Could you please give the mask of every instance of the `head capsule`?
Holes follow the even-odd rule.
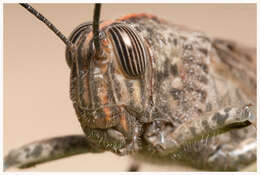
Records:
[[[100,51],[97,55],[93,40],[92,25],[89,23],[84,23],[76,28],[71,34],[70,39],[76,46],[76,54],[73,56],[67,48],[66,53],[66,59],[68,64],[71,69],[71,98],[78,110],[87,111],[88,115],[104,115],[104,117],[108,115],[113,116],[118,112],[118,106],[122,106],[138,113],[144,110],[148,100],[150,85],[149,80],[151,76],[149,64],[149,52],[144,40],[134,29],[127,25],[122,23],[105,23],[101,24],[100,37]]]

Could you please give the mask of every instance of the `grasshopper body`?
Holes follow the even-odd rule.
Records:
[[[100,24],[100,40],[101,52],[96,52],[93,42],[92,23],[85,23],[76,28],[70,36],[70,40],[76,47],[76,53],[67,48],[66,53],[66,59],[71,71],[70,95],[79,120],[86,137],[68,137],[64,139],[45,140],[23,147],[23,149],[11,152],[7,157],[8,166],[14,166],[27,167],[48,160],[72,154],[72,150],[68,150],[67,147],[79,150],[73,153],[111,151],[120,155],[132,154],[136,158],[156,162],[163,160],[170,162],[184,162],[198,168],[214,170],[237,170],[256,160],[256,130],[251,124],[256,113],[254,109],[256,102],[256,82],[255,49],[248,49],[230,41],[212,39],[200,32],[189,29],[185,27],[172,24],[152,15],[140,14],[123,17],[113,21],[105,21]],[[27,150],[25,154],[32,159],[27,162],[22,158],[14,162],[20,150]],[[55,148],[44,152],[46,146]]]

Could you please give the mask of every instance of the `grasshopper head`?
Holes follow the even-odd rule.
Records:
[[[136,31],[127,25],[122,23],[118,23],[104,22],[101,26],[99,33],[100,50],[97,51],[94,44],[94,40],[91,23],[85,23],[77,27],[72,33],[69,40],[76,46],[76,50],[73,54],[67,47],[66,54],[66,59],[71,71],[71,87],[70,91],[72,100],[83,129],[87,128],[100,129],[105,129],[113,127],[121,126],[120,133],[124,133],[130,137],[132,136],[132,122],[139,118],[143,117],[146,108],[149,100],[150,90],[150,79],[151,73],[149,66],[149,52],[142,38],[138,35]],[[126,115],[130,116],[132,121],[122,120],[122,116]]]

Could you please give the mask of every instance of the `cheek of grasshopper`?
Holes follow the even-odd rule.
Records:
[[[226,40],[212,39],[203,33],[180,26],[171,24],[153,15],[141,14],[134,14],[112,21],[100,22],[97,41],[92,23],[83,23],[74,30],[67,41],[66,60],[71,71],[70,82],[70,96],[79,121],[86,136],[71,136],[48,139],[32,143],[11,152],[5,157],[5,164],[6,168],[14,166],[19,167],[27,167],[46,161],[77,154],[89,152],[94,153],[109,151],[119,155],[132,155],[135,159],[158,163],[170,163],[182,162],[197,168],[212,170],[239,170],[256,160],[256,130],[254,126],[256,122],[256,81],[255,50],[237,44]]]

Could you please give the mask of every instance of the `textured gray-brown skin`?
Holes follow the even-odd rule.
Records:
[[[133,15],[114,21],[125,23],[135,30],[143,39],[150,54],[146,59],[146,73],[139,78],[131,79],[125,74],[116,57],[107,26],[113,22],[103,23],[102,42],[103,54],[98,58],[93,58],[92,45],[90,27],[79,35],[70,36],[78,46],[78,50],[75,63],[73,65],[67,52],[67,60],[72,70],[71,79],[71,97],[79,120],[88,140],[101,149],[112,151],[119,154],[133,153],[136,158],[154,162],[160,160],[184,162],[196,167],[214,170],[237,170],[256,160],[256,130],[253,126],[243,127],[249,125],[248,117],[250,118],[251,112],[246,105],[256,105],[256,67],[255,61],[256,51],[239,46],[232,42],[221,40],[212,40],[203,33],[191,30],[181,26],[173,25],[149,15]],[[217,134],[231,130],[232,131],[219,135]]]
[[[172,25],[152,16],[144,15],[133,15],[117,20],[116,23],[121,22],[129,26],[144,39],[146,51],[146,69],[144,74],[136,77],[129,77],[120,64],[116,54],[116,44],[111,41],[112,36],[109,32],[111,21],[101,25],[103,29],[101,33],[101,47],[103,52],[94,55],[92,42],[91,25],[85,24],[77,28],[73,33],[70,39],[77,45],[78,49],[77,55],[72,55],[67,51],[67,62],[71,69],[71,97],[80,122],[87,138],[86,140],[81,136],[69,136],[50,139],[34,142],[12,151],[5,158],[5,169],[13,166],[28,167],[43,162],[82,153],[93,152],[111,151],[123,155],[128,153],[139,159],[154,162],[172,163],[176,161],[189,164],[195,167],[213,170],[237,170],[256,160],[256,129],[251,124],[256,113],[255,109],[256,101],[256,83],[255,50],[247,49],[229,41],[217,40],[212,41],[202,33],[190,30],[180,26]]]

